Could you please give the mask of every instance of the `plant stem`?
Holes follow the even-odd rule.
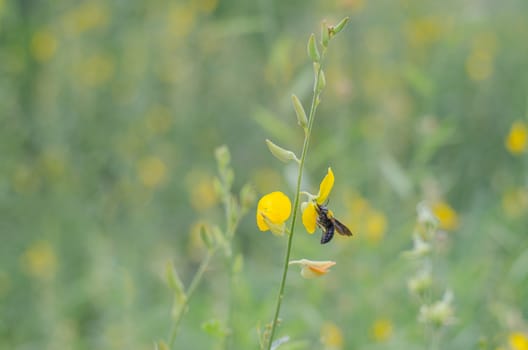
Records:
[[[267,349],[270,350],[271,348],[278,320],[286,282],[293,239],[295,225],[299,206],[300,190],[302,179],[304,165],[310,139],[312,127],[316,110],[319,102],[320,91],[318,87],[322,68],[320,64],[314,82],[313,94],[308,121],[308,125],[303,144],[296,187],[292,219],[290,227],[288,241],[284,263],[283,270],[276,306],[269,339]]]
[[[215,251],[213,250],[208,250],[206,256],[202,261],[196,274],[195,274],[187,291],[185,300],[180,307],[177,314],[174,319],[174,322],[170,336],[169,345],[169,349],[173,348],[177,333],[178,333],[179,327],[184,315],[187,311],[189,302],[197,287],[201,281],[204,274]]]

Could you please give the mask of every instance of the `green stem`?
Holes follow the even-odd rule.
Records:
[[[232,338],[233,334],[232,331],[233,327],[232,326],[233,300],[233,292],[234,290],[233,285],[235,277],[233,272],[234,264],[234,253],[232,252],[228,257],[227,255],[225,263],[228,273],[228,297],[226,311],[226,324],[228,331],[226,335],[223,340],[222,349],[229,349],[231,344],[233,340]],[[232,226],[232,231],[228,231],[226,235],[228,237],[230,246],[233,248],[232,239],[237,228],[239,223],[238,219]],[[227,215],[230,216],[230,214]]]
[[[436,350],[439,348],[440,338],[440,331],[434,329],[432,330],[430,346],[430,350]]]
[[[309,144],[312,127],[316,110],[319,103],[320,90],[318,89],[321,72],[321,65],[319,65],[315,80],[312,101],[308,121],[308,127],[305,134],[299,167],[294,203],[292,219],[290,227],[288,241],[284,263],[282,276],[273,320],[269,339],[267,349],[270,350],[273,342],[282,301],[284,296],[284,292],[288,271],[293,239],[295,225],[298,212],[299,205],[300,191],[305,160]]]
[[[208,250],[206,255],[204,259],[203,259],[197,272],[193,278],[186,294],[186,297],[174,319],[174,322],[170,336],[169,345],[169,349],[172,349],[179,329],[179,327],[184,315],[187,311],[189,302],[201,280],[208,266],[211,259],[214,254],[214,250]]]

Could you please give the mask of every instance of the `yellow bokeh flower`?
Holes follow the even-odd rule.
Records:
[[[517,121],[513,124],[507,137],[505,141],[505,145],[509,152],[513,154],[519,154],[525,151],[527,147],[528,143],[528,128],[524,122]]]
[[[327,199],[333,187],[334,183],[334,175],[330,167],[327,173],[321,182],[319,187],[319,191],[316,197],[314,198],[315,202],[313,200],[308,202],[303,203],[302,222],[309,234],[315,233],[317,217],[316,203],[320,205],[324,203]]]
[[[504,212],[511,218],[517,218],[522,217],[528,208],[528,188],[515,188],[505,192],[502,196],[502,207]]]
[[[494,57],[489,51],[475,51],[470,54],[466,60],[466,71],[471,80],[478,81],[482,81],[490,77],[493,72]]]
[[[439,227],[444,230],[450,231],[458,228],[459,223],[458,216],[455,210],[448,204],[444,202],[439,202],[434,204],[432,209],[435,215],[439,221]]]
[[[140,160],[137,165],[137,169],[139,177],[143,185],[146,187],[154,189],[165,183],[167,179],[167,166],[159,157],[155,156],[150,156]]]
[[[76,67],[75,75],[84,86],[93,88],[104,85],[114,77],[116,68],[115,62],[112,56],[102,53],[98,53],[87,57],[80,61]]]
[[[509,343],[512,350],[528,350],[528,337],[524,334],[520,332],[515,332],[510,334],[509,339]]]
[[[55,252],[51,244],[46,241],[38,241],[31,245],[21,257],[24,270],[32,277],[42,280],[50,280],[55,276],[57,268],[57,260]]]
[[[387,220],[385,215],[381,212],[373,210],[367,214],[365,219],[366,233],[366,237],[369,242],[373,243],[377,243],[382,240],[385,234],[387,227]]]
[[[214,184],[214,178],[206,173],[198,170],[193,170],[186,175],[186,184],[189,189],[190,201],[193,208],[199,211],[204,211],[214,206],[218,201],[218,194]]]
[[[40,62],[44,62],[50,60],[54,55],[57,49],[58,43],[57,39],[50,30],[44,29],[35,33],[32,38],[31,43],[31,52],[33,56],[36,60]]]
[[[284,223],[289,217],[291,213],[291,203],[289,198],[283,193],[279,191],[275,191],[264,196],[260,199],[257,206],[256,219],[258,228],[262,231],[270,230],[275,234],[280,234],[284,233]]]
[[[321,329],[321,342],[324,346],[324,350],[337,350],[342,349],[344,344],[344,340],[343,333],[339,326],[332,322],[325,322]]]
[[[301,276],[307,279],[309,279],[322,276],[328,273],[330,268],[337,263],[333,261],[314,261],[306,259],[302,259],[300,260],[294,260],[289,262],[290,265],[299,265],[302,267],[301,272]]]
[[[374,340],[378,342],[384,342],[388,340],[392,336],[393,332],[393,326],[390,320],[386,319],[379,319],[374,322],[374,323],[371,328],[371,335]]]

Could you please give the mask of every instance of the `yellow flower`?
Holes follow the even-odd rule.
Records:
[[[291,213],[291,203],[289,198],[283,193],[279,191],[275,191],[264,196],[259,200],[256,215],[257,227],[262,231],[270,230],[273,234],[282,234],[285,230],[284,223],[289,217]]]
[[[384,342],[388,340],[392,335],[393,331],[393,327],[391,321],[387,319],[377,319],[372,326],[371,330],[371,334],[374,340],[378,342]]]
[[[191,170],[186,177],[186,181],[190,197],[190,201],[193,208],[199,211],[204,211],[214,206],[218,201],[218,193],[215,188],[214,178],[206,173],[198,170]]]
[[[524,334],[519,332],[515,332],[510,334],[509,339],[510,346],[512,350],[528,350],[528,337]]]
[[[339,326],[331,322],[325,322],[321,329],[321,341],[324,346],[324,350],[335,350],[342,349],[344,344],[343,333]]]
[[[311,234],[315,232],[317,218],[316,203],[320,205],[324,203],[327,199],[331,191],[334,184],[334,175],[330,167],[328,171],[323,179],[320,184],[318,195],[314,198],[315,202],[313,200],[308,202],[303,203],[302,221],[307,231]]]
[[[137,165],[137,171],[140,179],[144,186],[152,189],[158,187],[166,182],[167,178],[167,166],[159,157],[155,156],[150,156],[140,160]]]
[[[54,250],[51,244],[47,241],[38,241],[31,245],[22,256],[22,263],[25,270],[29,275],[37,279],[44,280],[50,280],[55,276],[57,268],[57,258]]]
[[[385,215],[381,212],[374,210],[367,214],[366,219],[366,238],[372,243],[377,243],[382,240],[385,234],[387,226],[387,221]]]
[[[58,45],[58,41],[51,31],[45,29],[37,32],[33,35],[31,42],[31,51],[35,59],[40,62],[44,62],[47,61],[53,57],[56,51]]]
[[[502,207],[505,213],[511,218],[517,218],[522,216],[526,211],[528,207],[528,188],[515,188],[504,193],[502,197]]]
[[[300,260],[294,260],[289,262],[290,265],[294,264],[301,265],[302,269],[301,270],[301,276],[307,279],[309,279],[322,276],[328,273],[330,268],[337,263],[333,261],[313,261],[306,259],[302,259]]]
[[[439,227],[444,230],[448,230],[448,231],[456,229],[458,226],[458,216],[455,210],[448,204],[444,202],[437,202],[433,207],[433,211],[435,215],[439,221]]]
[[[519,154],[525,151],[527,147],[528,136],[528,132],[526,124],[517,120],[512,126],[505,142],[506,148],[513,154]]]

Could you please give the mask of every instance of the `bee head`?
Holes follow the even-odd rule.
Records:
[[[317,212],[320,214],[326,215],[328,213],[328,209],[326,205],[322,204],[321,205],[317,204],[316,203]]]

